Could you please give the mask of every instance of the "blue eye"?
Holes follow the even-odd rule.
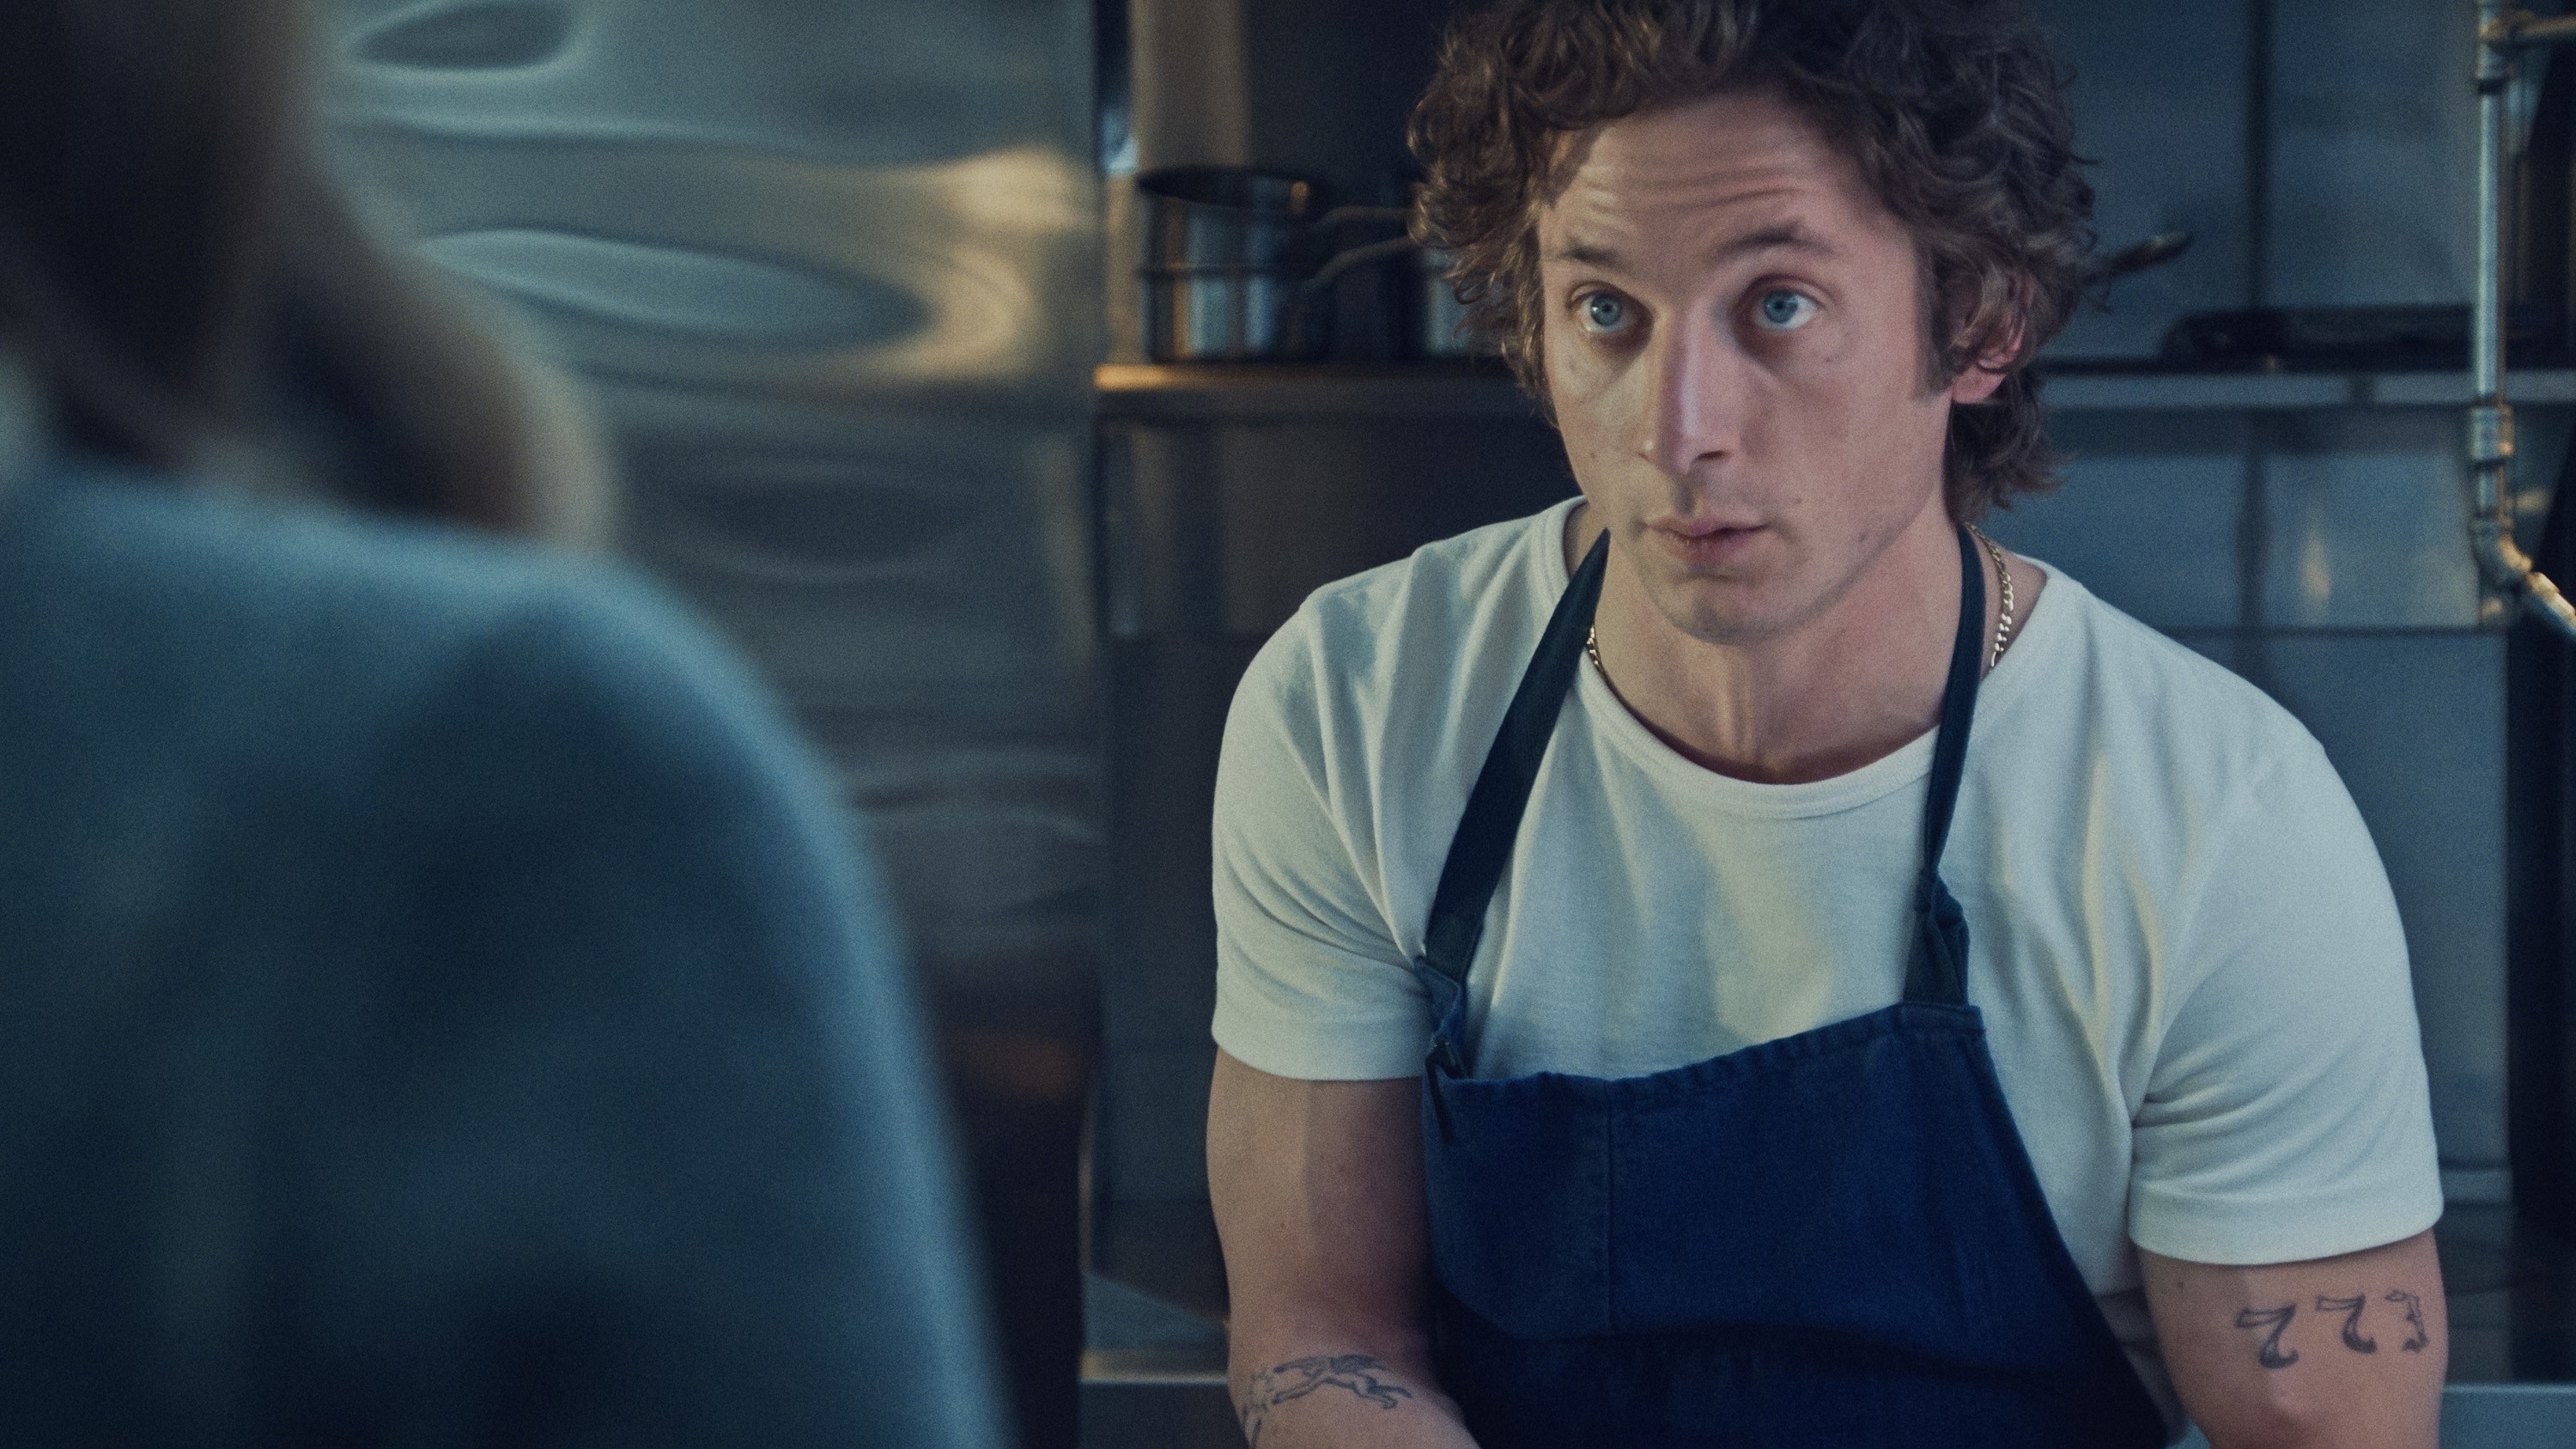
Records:
[[[1757,304],[1757,315],[1761,325],[1770,330],[1787,331],[1806,325],[1816,313],[1817,303],[1805,294],[1787,290],[1775,290],[1763,294]]]
[[[1601,293],[1592,296],[1583,303],[1582,312],[1585,321],[1592,330],[1603,332],[1616,331],[1624,325],[1627,316],[1625,303],[1613,295]]]

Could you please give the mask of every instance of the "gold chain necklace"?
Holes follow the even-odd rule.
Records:
[[[1989,673],[1996,666],[2013,639],[2015,631],[2016,599],[2014,586],[2004,552],[1996,542],[1972,525],[1968,530],[1985,548],[1996,565],[2000,586],[2000,603],[1998,620],[1986,667]],[[1611,681],[1597,648],[1597,626],[1588,626],[1584,648],[1587,656],[1606,684]]]
[[[1997,665],[2013,638],[2015,629],[2015,590],[2004,552],[1997,543],[1972,525],[1969,531],[1985,548],[1995,563],[2000,584],[2000,602],[1998,622],[1986,668],[1990,672]]]

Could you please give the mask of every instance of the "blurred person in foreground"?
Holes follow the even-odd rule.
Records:
[[[817,767],[734,660],[644,588],[565,556],[273,497],[285,478],[385,510],[535,531],[582,531],[542,471],[579,433],[521,391],[508,360],[351,226],[303,144],[297,0],[17,0],[0,11],[0,940],[0,1416],[11,1444],[854,1445],[987,1449],[1001,1438],[925,1060],[883,902],[857,864]]]
[[[2087,282],[2090,202],[2057,69],[2023,0],[1498,0],[1461,18],[1415,121],[1426,233],[1456,254],[1482,323],[1558,426],[1581,497],[1318,591],[1251,664],[1227,725],[1215,804],[1219,1062],[1208,1128],[1239,1412],[1260,1449],[1743,1445],[1902,1449],[2151,1449],[2195,1419],[2218,1449],[2430,1449],[2448,1344],[2433,1224],[2443,1206],[2403,932],[2370,836],[2318,742],[2260,691],[1972,527],[1990,509],[2054,481],[2029,361],[2066,321]]]

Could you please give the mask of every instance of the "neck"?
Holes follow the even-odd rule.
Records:
[[[1807,619],[1742,641],[1714,642],[1685,633],[1658,611],[1621,563],[1615,538],[1596,623],[1603,666],[1622,702],[1671,748],[1704,767],[1733,777],[1768,783],[1801,783],[1847,773],[1898,749],[1936,726],[1957,626],[1962,582],[1955,530],[1936,499],[1838,593]],[[1578,509],[1568,539],[1587,548],[1600,526]],[[1981,558],[1988,596],[1987,630],[1991,631],[1996,589],[1990,563]]]

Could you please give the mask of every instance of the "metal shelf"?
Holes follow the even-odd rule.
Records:
[[[2064,411],[2286,411],[2354,408],[2465,407],[2470,399],[2470,375],[2463,371],[2321,372],[2089,372],[2071,369],[2048,376],[2042,397],[2053,410]],[[2506,387],[2511,401],[2536,405],[2576,403],[2576,369],[2535,369],[2509,374]]]
[[[1274,363],[1270,364],[1103,364],[1094,373],[1099,415],[1105,419],[1178,422],[1256,422],[1325,420],[1406,420],[1445,417],[1534,420],[1537,414],[1497,363],[1485,368],[1434,366],[1409,367]]]
[[[1098,412],[1103,419],[1154,422],[1397,421],[1428,418],[1534,419],[1534,409],[1498,367],[1378,367],[1323,364],[1102,364],[1094,373]],[[2359,408],[2464,407],[2470,398],[2468,372],[2174,372],[2066,370],[2049,376],[2043,396],[2060,412],[2167,411],[2287,411]],[[2508,397],[2520,405],[2576,404],[2576,368],[2519,370],[2507,376]]]

